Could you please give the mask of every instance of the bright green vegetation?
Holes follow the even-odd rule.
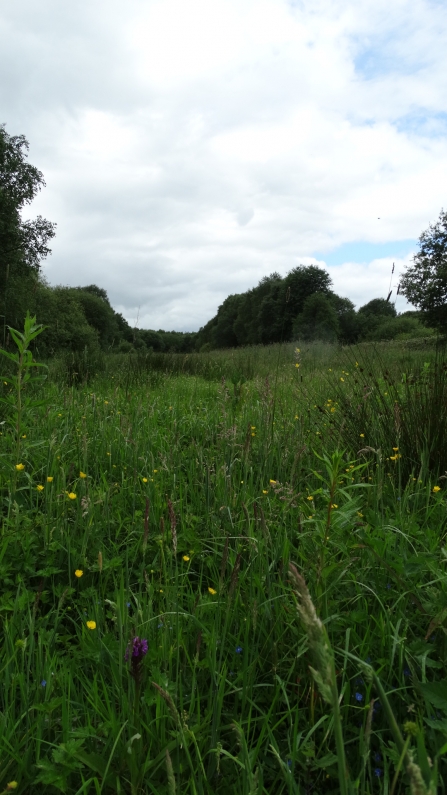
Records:
[[[46,384],[27,382],[30,362],[5,359],[0,408],[1,588],[0,792],[12,781],[22,793],[110,793],[276,795],[315,793],[434,793],[446,788],[447,688],[445,684],[447,593],[445,540],[447,445],[447,385],[444,364],[433,349],[394,347],[347,349],[311,344],[297,353],[292,345],[186,356],[111,357],[84,371],[88,384],[52,363]],[[312,619],[303,583],[287,575],[290,561],[303,576],[324,628]],[[135,663],[124,660],[135,636],[148,641],[148,653]],[[343,782],[343,749],[350,777]],[[317,668],[317,683],[308,669]]]

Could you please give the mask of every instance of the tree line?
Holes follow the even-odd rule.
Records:
[[[243,293],[228,296],[210,321],[197,332],[186,333],[132,328],[123,316],[114,310],[104,289],[96,285],[69,287],[48,285],[41,274],[41,262],[51,251],[49,245],[55,234],[56,225],[40,216],[32,221],[22,219],[22,211],[45,185],[42,173],[27,162],[28,143],[24,135],[10,136],[1,124],[0,129],[0,326],[3,346],[8,344],[8,326],[16,328],[23,326],[23,318],[28,310],[48,328],[42,338],[40,355],[51,356],[60,352],[98,349],[128,352],[142,350],[188,352],[296,340],[320,340],[350,344],[365,340],[379,340],[422,336],[435,330],[447,332],[447,213],[441,212],[438,222],[420,236],[420,248],[401,280],[400,291],[418,310],[398,314],[390,299],[376,298],[356,311],[350,299],[335,294],[329,273],[316,265],[294,267],[284,278],[276,272],[262,278],[258,285]]]

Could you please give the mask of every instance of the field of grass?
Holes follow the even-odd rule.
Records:
[[[112,356],[92,363],[82,358],[50,363],[45,383],[13,381],[19,363],[5,357],[0,410],[1,580],[0,792],[183,795],[306,795],[310,793],[433,793],[446,791],[447,716],[446,647],[447,589],[446,561],[447,377],[442,353],[420,343],[418,347],[393,345],[343,350],[316,344],[298,351],[292,346],[190,355]]]

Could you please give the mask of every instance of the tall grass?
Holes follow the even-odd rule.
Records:
[[[376,450],[382,421],[372,400],[369,415],[348,414],[357,388],[345,351],[308,346],[296,360],[294,346],[232,353],[197,355],[203,369],[200,376],[181,364],[132,371],[124,359],[106,359],[103,372],[85,384],[61,386],[66,375],[53,364],[45,388],[45,405],[33,407],[23,416],[19,462],[13,427],[1,426],[1,617],[4,640],[0,654],[3,687],[0,694],[0,788],[17,781],[17,792],[235,794],[340,793],[341,730],[348,784],[357,793],[429,792],[437,777],[441,792],[446,780],[447,704],[443,675],[446,659],[445,486],[427,457],[424,468],[411,459],[409,478],[401,475],[406,456],[389,463],[383,442],[381,454],[359,454],[355,423],[368,421],[361,444]],[[306,580],[333,657],[338,710],[326,702],[308,667],[316,669],[310,636],[298,621],[287,567],[292,560]],[[402,366],[408,350],[391,348],[384,361],[397,390],[435,354],[418,351]],[[136,638],[147,640],[148,652],[133,658]],[[429,364],[424,377],[434,380],[443,369]],[[406,401],[401,399],[401,423],[406,421]],[[389,391],[389,383],[377,380],[377,390]]]

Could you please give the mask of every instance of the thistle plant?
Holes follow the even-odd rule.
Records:
[[[45,376],[32,376],[33,368],[46,366],[34,361],[32,353],[29,348],[31,342],[44,330],[44,326],[36,323],[36,317],[31,317],[28,311],[25,320],[23,333],[8,326],[8,328],[17,348],[17,352],[13,353],[0,348],[0,353],[10,361],[15,369],[15,373],[1,376],[4,383],[12,386],[11,392],[5,396],[0,398],[0,402],[6,406],[9,424],[13,427],[15,438],[15,459],[17,472],[24,468],[20,461],[21,446],[23,431],[24,418],[31,410],[44,404],[47,400],[35,399],[28,395],[24,395],[24,388],[32,384],[41,383]]]

